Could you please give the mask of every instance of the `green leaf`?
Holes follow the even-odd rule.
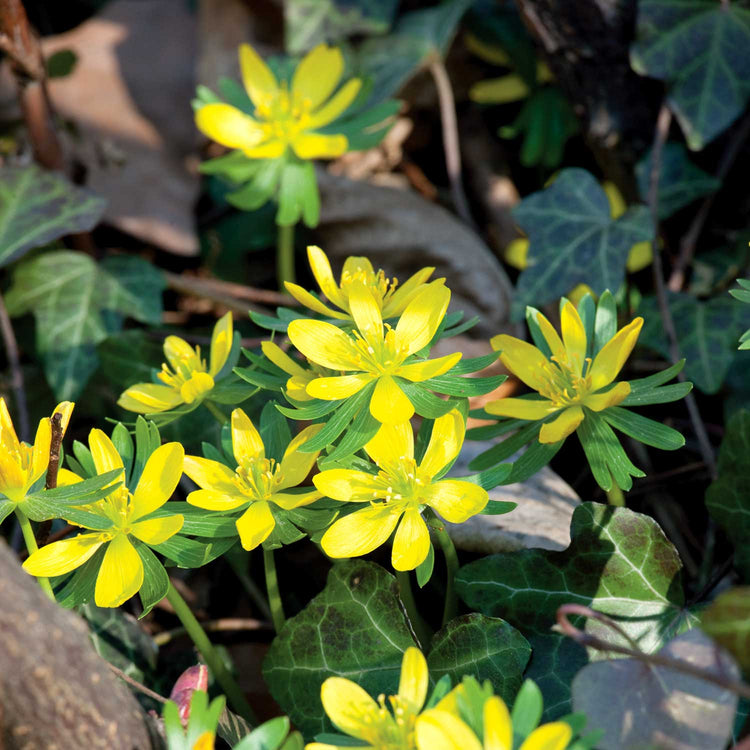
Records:
[[[279,208],[276,217],[276,223],[280,226],[290,226],[296,224],[301,218],[308,227],[313,228],[318,225],[320,206],[320,200],[314,168],[311,161],[303,161],[296,159],[285,162],[281,175],[278,196]]]
[[[472,397],[486,394],[498,387],[507,380],[507,375],[484,377],[457,377],[452,374],[440,375],[421,382],[422,386],[443,394],[461,397]]]
[[[284,716],[280,716],[265,722],[256,728],[238,744],[233,746],[233,750],[277,750],[287,736],[290,728],[290,723],[288,717]]]
[[[666,383],[682,371],[686,360],[682,359],[672,366],[645,378],[637,379],[629,382],[631,389],[630,393],[622,403],[622,406],[640,406],[671,402],[683,398],[692,388],[692,383],[686,382],[665,386]]]
[[[264,662],[263,673],[272,695],[294,724],[307,736],[331,729],[320,701],[320,684],[331,675],[343,676],[355,682],[372,695],[397,693],[403,651],[415,644],[398,598],[398,586],[393,576],[375,564],[360,560],[337,563],[331,570],[325,588],[297,615],[289,619],[281,632],[274,640]]]
[[[235,544],[237,537],[220,538],[206,543],[177,534],[161,544],[150,546],[155,550],[182,568],[198,568],[214,560]]]
[[[63,575],[53,580],[53,587],[57,603],[62,607],[71,608],[85,603],[94,598],[96,580],[100,569],[107,545],[102,545],[88,561],[70,575]],[[62,585],[58,585],[62,581]]]
[[[419,564],[415,570],[416,579],[419,587],[422,588],[428,583],[432,575],[434,569],[435,555],[433,543],[430,543],[427,556],[423,562]]]
[[[750,96],[750,11],[736,3],[717,3],[710,0],[641,0],[638,5],[636,40],[630,51],[631,66],[638,74],[666,81],[668,88],[668,101],[684,133],[690,150],[700,150],[729,126],[743,111]]]
[[[522,683],[524,671],[531,655],[531,648],[521,633],[502,619],[487,617],[476,612],[453,619],[433,637],[427,661],[431,677],[437,679],[447,674],[455,683],[459,683],[464,675],[472,675],[480,682],[490,680],[496,693],[507,703],[511,703]]]
[[[251,734],[252,728],[244,719],[225,708],[222,712],[219,718],[217,730],[218,736],[225,740],[232,748],[244,738]]]
[[[432,393],[421,383],[413,383],[397,376],[394,379],[409,399],[419,415],[428,419],[435,419],[447,413],[456,407],[458,401],[450,398],[446,400],[441,399]]]
[[[736,587],[721,593],[700,616],[700,628],[723,647],[729,651],[745,672],[750,671],[750,587]]]
[[[78,506],[90,504],[105,497],[114,489],[122,484],[121,470],[115,469],[87,479],[81,482],[70,485],[65,485],[48,490],[44,489],[37,493],[27,496],[26,501],[33,499],[38,499],[50,504],[56,504],[62,506],[73,505]]]
[[[104,212],[106,201],[87,190],[75,186],[58,172],[46,171],[34,165],[23,167],[1,167],[0,172],[0,268],[32,249],[48,244],[66,235],[89,231],[98,224]]]
[[[528,266],[520,275],[512,313],[517,319],[523,316],[527,304],[540,305],[555,301],[580,283],[588,284],[596,295],[607,289],[619,289],[625,278],[625,266],[630,249],[634,244],[653,239],[653,229],[647,209],[643,206],[633,206],[617,219],[612,219],[607,196],[594,177],[583,169],[570,168],[562,170],[552,185],[525,198],[514,211],[514,217],[529,237]]]
[[[714,192],[721,187],[721,181],[698,167],[691,161],[684,146],[676,141],[665,144],[662,152],[658,191],[658,210],[660,219],[666,219],[698,198]],[[636,164],[636,175],[641,196],[645,201],[648,195],[652,164],[650,151]]]
[[[675,450],[684,446],[686,440],[679,432],[663,424],[620,407],[611,407],[600,413],[603,419],[616,429],[646,445],[665,450]]]
[[[292,433],[286,418],[277,410],[277,401],[271,400],[264,405],[261,413],[260,420],[259,432],[265,448],[266,457],[275,459],[279,463],[292,439]]]
[[[620,626],[648,653],[654,652],[684,624],[681,564],[677,552],[653,519],[625,508],[616,508],[595,503],[582,503],[574,512],[571,524],[571,545],[562,552],[532,549],[488,556],[462,567],[456,578],[457,591],[468,606],[488,616],[501,616],[528,638],[532,648],[532,658],[527,676],[537,681],[545,696],[548,717],[557,717],[569,711],[570,681],[587,659],[585,651],[564,636],[549,631],[556,621],[556,609],[564,603],[583,604],[615,618]],[[612,632],[593,621],[588,621],[585,629],[606,640],[613,640]],[[591,651],[588,658],[601,659],[608,656]]]
[[[144,569],[144,576],[143,583],[139,591],[143,609],[139,619],[145,617],[166,595],[170,584],[167,572],[148,546],[140,540],[130,537],[141,559]]]

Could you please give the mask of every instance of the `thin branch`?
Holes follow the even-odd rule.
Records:
[[[17,342],[9,316],[2,295],[0,295],[0,331],[4,343],[11,374],[11,385],[14,391],[20,440],[27,442],[30,438],[30,428],[27,402]]]
[[[120,669],[112,664],[107,662],[108,667],[120,678],[144,694],[161,703],[166,703],[167,699],[144,685],[128,675]]]
[[[62,414],[59,412],[55,412],[50,419],[51,435],[48,468],[45,483],[45,489],[49,490],[57,487],[60,458],[61,445],[63,436],[62,419]],[[37,527],[35,535],[38,546],[43,548],[48,542],[52,524],[52,519],[41,522]]]
[[[625,635],[623,630],[612,620],[601,613],[582,605],[566,604],[557,609],[557,625],[564,634],[583,646],[601,651],[621,654],[654,667],[664,667],[709,682],[746,698],[750,698],[750,685],[741,681],[709,671],[688,662],[659,654],[647,654],[637,648],[630,648],[602,640],[575,627],[568,619],[568,615],[579,615],[594,619],[617,631],[620,635]]]
[[[455,102],[452,87],[443,60],[435,55],[429,66],[429,70],[434,80],[438,96],[444,147],[446,167],[451,187],[452,198],[456,211],[463,221],[470,226],[474,225],[463,186],[461,174],[461,160]]]
[[[679,343],[668,300],[661,255],[657,245],[659,230],[659,184],[663,147],[667,138],[672,116],[671,111],[664,103],[659,112],[651,154],[651,167],[648,196],[648,203],[651,215],[654,236],[652,241],[653,253],[652,271],[659,310],[663,326],[669,341],[671,363],[677,363],[681,358]],[[685,397],[685,402],[703,459],[714,480],[717,475],[715,456],[693,394],[689,392]],[[684,373],[680,372],[677,377],[682,382],[687,382]]]
[[[216,620],[203,622],[202,627],[208,632],[264,631],[273,632],[272,623],[252,618],[224,618]],[[180,627],[174,629],[162,632],[153,636],[154,643],[160,647],[187,633],[184,627]]]

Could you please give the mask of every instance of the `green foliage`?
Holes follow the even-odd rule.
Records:
[[[718,3],[708,0],[641,0],[638,5],[636,41],[631,48],[631,65],[638,74],[664,80],[668,87],[668,101],[678,120],[691,150],[700,150],[729,126],[743,112],[750,94],[750,10],[737,3]]]
[[[23,167],[4,166],[0,170],[0,268],[18,258],[30,250],[52,242],[66,235],[90,230],[98,223],[104,212],[106,202],[89,191],[74,186],[63,176],[58,173],[43,170],[34,165]]]
[[[700,615],[700,628],[723,647],[729,651],[745,672],[750,671],[750,587],[745,586],[733,588],[720,594]]]
[[[745,279],[737,279],[737,283],[740,285],[741,289],[732,289],[729,293],[741,302],[750,303],[750,281]],[[750,328],[741,335],[739,348],[737,349],[744,350],[750,349]]]

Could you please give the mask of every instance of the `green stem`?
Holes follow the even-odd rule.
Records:
[[[405,608],[414,633],[422,650],[426,650],[429,646],[432,636],[428,626],[418,611],[414,597],[409,574],[407,571],[395,571],[399,587],[399,592],[400,598]]]
[[[202,403],[207,409],[214,417],[221,426],[228,423],[229,419],[212,401],[207,400]]]
[[[33,554],[34,552],[38,551],[38,546],[28,517],[17,506],[15,511],[29,555]],[[52,601],[56,600],[49,580],[45,577],[38,577],[37,580],[42,589]]]
[[[225,666],[220,656],[183,598],[170,581],[169,588],[166,597],[174,609],[175,613],[221,687],[234,711],[244,718],[253,725],[257,725],[258,721],[243,692]]]
[[[251,577],[248,570],[250,557],[245,552],[242,557],[235,554],[225,555],[225,558],[229,563],[246,592],[262,615],[267,621],[272,621],[272,614],[269,606],[260,588]]]
[[[270,606],[273,625],[277,635],[285,623],[285,617],[278,582],[273,550],[263,547],[263,555],[268,602]]]
[[[606,491],[607,500],[610,505],[617,507],[625,507],[626,505],[624,493],[617,484],[613,476],[612,478],[612,484],[610,489]]]
[[[455,590],[455,577],[459,568],[458,556],[454,545],[442,522],[434,514],[430,524],[436,539],[444,555],[447,567],[445,600],[442,624],[444,626],[458,614],[458,602]]]
[[[277,239],[277,254],[276,258],[277,280],[280,291],[285,292],[284,281],[295,283],[294,242],[295,225],[288,226],[278,226]]]

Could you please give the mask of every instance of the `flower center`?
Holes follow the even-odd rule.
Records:
[[[371,293],[382,311],[395,292],[398,285],[398,278],[388,279],[382,269],[374,273],[370,268],[357,266],[354,270],[346,270],[342,272],[340,287],[344,297],[348,300],[353,285],[364,285]]]
[[[590,369],[592,359],[587,357],[583,363],[579,362],[577,357],[572,361],[567,353],[561,352],[552,357],[543,365],[538,390],[541,395],[548,399],[556,406],[563,407],[582,403],[591,390],[591,376],[586,374]]]
[[[93,505],[98,506],[101,510],[113,523],[115,529],[126,534],[130,532],[130,518],[133,500],[132,495],[126,487],[120,486],[103,499]],[[110,538],[114,535],[110,532],[101,532],[109,534]],[[86,509],[85,505],[82,509]]]
[[[202,359],[200,355],[200,347],[196,345],[196,349],[188,346],[190,353],[174,357],[172,364],[173,369],[166,363],[162,363],[162,369],[157,375],[159,379],[167,385],[178,390],[193,377],[195,373],[208,373],[205,359]]]
[[[270,498],[281,479],[281,466],[274,459],[252,457],[243,458],[235,470],[234,483],[241,493],[255,500],[262,500]]]
[[[418,468],[415,460],[407,456],[403,456],[391,465],[378,464],[379,472],[376,478],[376,482],[379,486],[373,492],[372,505],[386,505],[395,509],[401,507],[405,509],[409,506],[418,507],[421,503],[424,490],[431,483],[431,478]]]
[[[395,330],[388,324],[384,323],[386,331],[383,337],[382,332],[369,329],[360,332],[356,330],[352,332],[352,340],[356,349],[355,361],[362,370],[381,374],[391,374],[401,365],[408,355],[406,343],[398,337]]]
[[[312,110],[312,103],[309,98],[290,93],[288,89],[288,83],[283,81],[277,93],[273,94],[269,93],[264,95],[262,101],[256,105],[255,114],[256,118],[267,121],[263,126],[266,137],[274,137],[286,142],[291,142],[297,135],[308,127]]]
[[[360,717],[361,725],[360,731],[362,739],[375,750],[411,750],[416,747],[415,742],[414,728],[416,716],[411,708],[397,696],[389,696],[392,712],[387,708],[385,696],[381,694],[378,698],[378,706],[371,709]]]

